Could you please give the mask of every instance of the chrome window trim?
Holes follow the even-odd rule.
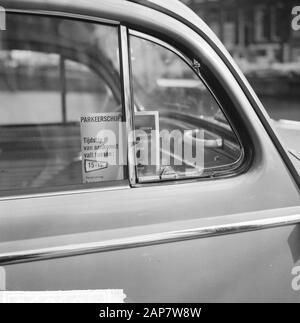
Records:
[[[188,57],[179,50],[166,42],[160,39],[155,36],[130,28],[128,31],[129,36],[137,37],[151,42],[167,49],[172,52],[184,61],[196,74],[204,85],[219,107],[236,139],[240,146],[240,155],[238,159],[232,163],[227,165],[223,165],[214,167],[209,167],[204,170],[208,171],[212,170],[212,174],[208,176],[187,176],[184,178],[166,179],[162,179],[154,180],[150,178],[149,180],[140,181],[136,176],[136,187],[141,187],[145,185],[158,185],[164,183],[174,183],[176,184],[189,181],[187,182],[201,181],[209,179],[224,178],[239,174],[240,172],[236,171],[245,163],[245,151],[244,146],[240,137],[239,133],[234,125],[227,116],[225,109],[216,95],[212,88],[208,85],[200,71],[199,71],[194,68],[192,59]],[[134,96],[133,85],[132,88],[132,100],[134,100]],[[132,77],[132,65],[130,67],[131,79]],[[222,169],[226,169],[226,171],[222,173]],[[130,37],[129,40],[129,49],[130,47]],[[134,129],[134,123],[133,126]]]
[[[127,153],[129,181],[131,185],[135,185],[137,181],[137,177],[135,165],[135,149],[133,146],[134,141],[132,137],[134,134],[134,110],[133,91],[131,79],[131,61],[129,51],[129,43],[128,30],[126,26],[120,25],[120,50],[121,72],[121,82],[123,87],[124,97],[125,118],[126,124],[127,147],[128,147]]]
[[[56,259],[58,258],[71,257],[99,253],[117,251],[135,248],[144,247],[177,242],[213,237],[232,234],[257,231],[287,226],[295,225],[300,223],[300,213],[293,215],[274,217],[263,219],[246,221],[228,224],[225,224],[180,230],[157,233],[103,241],[89,243],[75,244],[31,250],[27,250],[15,252],[0,253],[0,266],[4,266],[16,264]]]

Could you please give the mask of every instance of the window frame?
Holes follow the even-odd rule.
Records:
[[[235,128],[234,124],[228,116],[225,109],[221,109],[228,121],[241,146],[242,154],[234,171],[231,169],[221,175],[217,174],[207,177],[196,177],[145,183],[142,184],[138,183],[136,169],[134,161],[135,157],[134,148],[128,145],[127,156],[128,161],[126,172],[126,179],[120,181],[106,182],[101,182],[93,184],[78,184],[39,189],[21,189],[17,191],[4,191],[0,192],[0,201],[4,199],[25,198],[74,194],[79,193],[105,191],[112,189],[121,189],[133,187],[185,183],[199,181],[205,181],[220,178],[229,178],[240,175],[248,170],[253,159],[253,153],[252,140],[249,141],[249,147],[245,148],[245,143],[239,135],[240,132]],[[189,50],[176,43],[172,46],[174,39],[169,38],[165,35],[162,37],[146,30],[142,26],[134,27],[125,24],[115,20],[111,20],[71,13],[61,12],[54,12],[42,10],[20,9],[6,9],[7,14],[29,14],[27,15],[82,21],[86,23],[102,24],[112,26],[118,29],[119,52],[120,62],[120,80],[122,96],[122,109],[127,131],[127,142],[132,144],[132,138],[129,138],[129,134],[133,131],[134,120],[133,105],[132,67],[130,57],[129,37],[132,32],[141,33],[147,37],[152,37],[163,43],[167,46],[174,48],[176,54],[180,53],[182,57],[191,56]],[[216,94],[217,90],[212,91],[211,87],[204,76],[203,82],[216,100],[220,107],[222,107]],[[164,40],[159,39],[164,37]]]
[[[151,42],[164,48],[172,52],[186,63],[203,83],[216,102],[223,114],[240,146],[241,152],[238,160],[231,164],[227,165],[208,168],[205,170],[214,170],[209,175],[189,176],[184,178],[166,179],[144,181],[139,181],[136,166],[134,166],[134,181],[130,183],[133,187],[137,187],[170,184],[175,184],[199,181],[204,181],[222,178],[237,176],[244,172],[249,168],[253,158],[252,149],[250,154],[246,152],[244,143],[234,123],[228,115],[226,111],[226,104],[222,103],[222,100],[218,94],[216,88],[214,91],[208,83],[204,75],[201,73],[200,68],[196,69],[193,65],[193,59],[201,66],[201,62],[195,57],[191,58],[191,53],[187,54],[185,49],[177,45],[171,45],[169,39],[163,40],[157,35],[152,34],[132,28],[128,28],[128,53],[131,53],[130,40],[131,37],[136,37]],[[130,130],[134,132],[134,99],[133,76],[131,56],[129,56],[130,79],[131,101],[131,117],[133,124]],[[130,146],[132,151],[131,154],[135,160],[135,148]]]

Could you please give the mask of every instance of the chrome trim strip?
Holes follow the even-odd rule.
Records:
[[[135,155],[134,138],[132,137],[134,134],[134,112],[133,114],[134,106],[133,91],[131,81],[131,59],[129,51],[129,45],[128,30],[126,26],[120,25],[120,46],[121,50],[122,76],[122,82],[124,89],[124,101],[125,109],[126,125],[127,135],[128,157],[128,166],[129,180],[131,185],[135,185],[137,180],[135,164]]]
[[[25,251],[4,253],[0,254],[0,266],[39,261],[97,253],[108,252],[133,248],[143,247],[182,241],[232,234],[268,229],[291,225],[300,224],[300,214],[258,220],[204,227],[158,233],[104,241],[69,245]]]

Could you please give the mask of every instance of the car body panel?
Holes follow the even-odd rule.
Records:
[[[300,122],[293,121],[289,120],[280,120],[278,121],[273,121],[274,126],[275,128],[278,132],[289,152],[291,156],[291,158],[299,174],[300,172],[300,143],[299,139],[300,133]]]
[[[180,242],[135,248],[116,251],[13,265],[5,267],[7,279],[6,286],[8,290],[22,290],[37,291],[42,290],[123,289],[127,297],[125,301],[138,302],[227,302],[231,301],[236,302],[276,302],[280,301],[289,302],[299,302],[299,292],[292,290],[292,267],[299,265],[299,226],[287,226],[273,229]]]

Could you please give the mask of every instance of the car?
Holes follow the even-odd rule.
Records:
[[[1,5],[5,8],[6,28],[0,32],[0,271],[0,289],[7,291],[69,291],[121,289],[129,302],[300,302],[299,287],[295,282],[300,264],[300,203],[299,122],[272,121],[244,76],[222,44],[211,30],[193,11],[177,0],[93,0],[89,1],[51,0],[4,0]]]

